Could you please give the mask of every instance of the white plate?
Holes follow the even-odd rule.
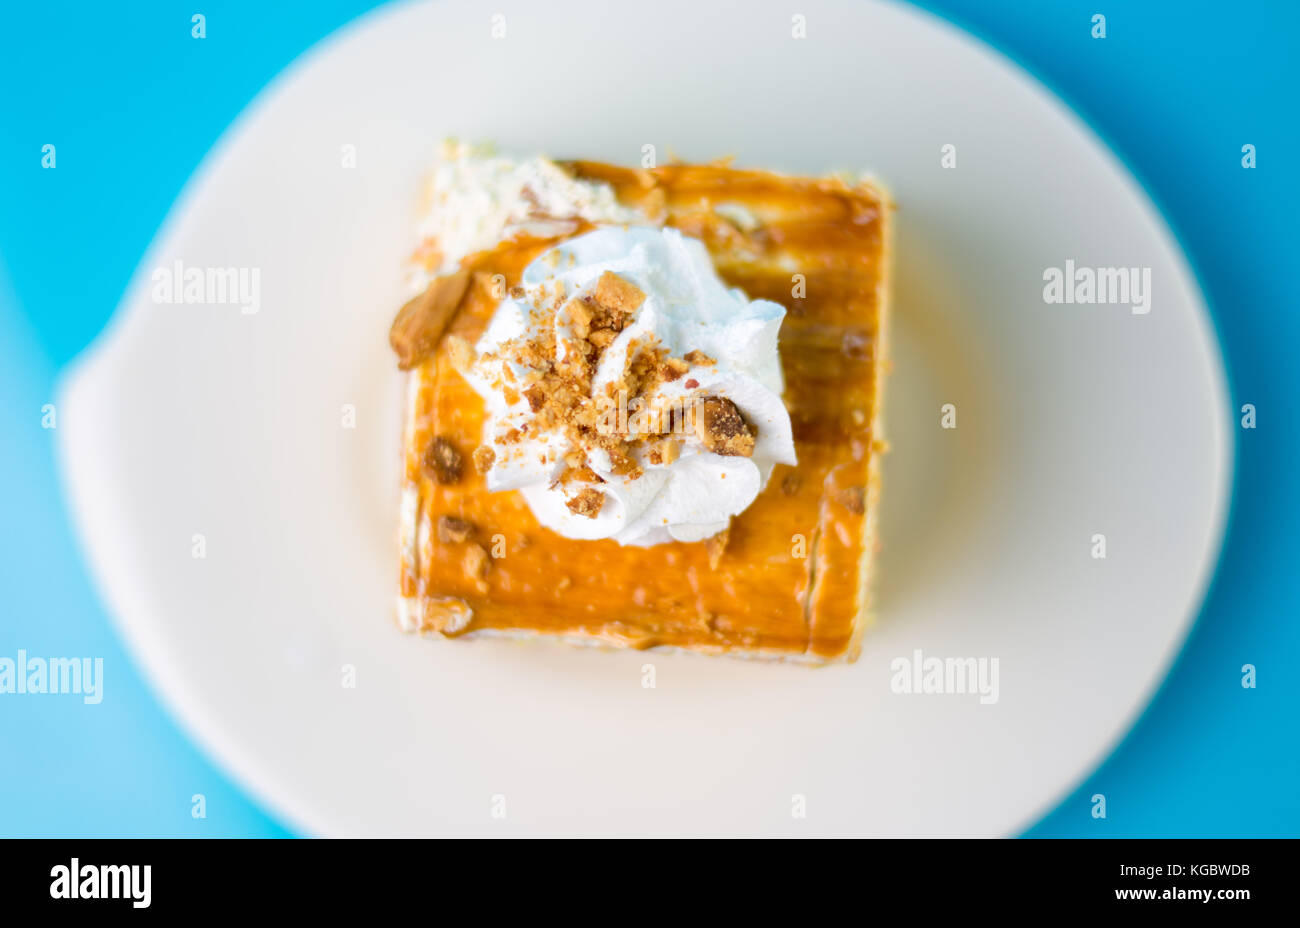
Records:
[[[960,32],[907,7],[852,1],[801,3],[808,38],[793,39],[790,5],[760,2],[732,10],[687,0],[618,5],[576,2],[400,5],[364,17],[287,70],[227,134],[196,176],[143,264],[110,330],[68,376],[61,395],[61,459],[93,571],[122,630],[159,689],[199,740],[274,810],[307,832],[334,834],[1009,834],[1033,822],[1111,750],[1162,680],[1198,606],[1219,546],[1231,462],[1224,380],[1202,298],[1172,237],[1136,183],[1073,115],[1019,70]],[[498,642],[441,643],[402,636],[392,622],[399,379],[385,336],[400,297],[400,262],[412,246],[416,188],[435,141],[446,135],[498,141],[503,148],[638,163],[646,143],[691,160],[736,153],[741,163],[799,172],[871,166],[901,203],[884,499],[877,624],[858,664],[823,669]],[[1115,305],[1045,305],[1042,272],[1069,259],[1081,266],[1151,267],[1154,304],[1146,316]],[[252,266],[261,272],[262,307],[155,305],[149,274],[179,258],[188,266]],[[891,693],[890,660],[917,650],[936,657],[998,657],[1001,699]],[[941,404],[957,405],[957,429],[940,429]],[[957,168],[940,167],[942,145],[957,145]],[[1092,558],[1093,534],[1106,535],[1108,558]],[[357,167],[341,167],[342,145],[356,145]],[[356,428],[341,428],[342,405],[356,406]],[[642,688],[643,664],[657,666],[657,687]],[[793,796],[806,796],[807,818],[792,816]],[[504,14],[505,38],[492,38],[494,13]],[[194,535],[205,536],[206,558],[192,557]],[[342,686],[344,665],[356,667],[356,688]]]

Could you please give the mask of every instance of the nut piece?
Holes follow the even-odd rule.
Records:
[[[611,271],[605,271],[596,282],[591,298],[598,304],[607,309],[625,314],[631,313],[638,309],[645,299],[645,294],[638,287]]]
[[[439,541],[445,544],[457,544],[468,540],[474,533],[475,527],[472,522],[449,515],[441,515],[437,524],[437,536]]]
[[[484,475],[492,467],[496,457],[495,452],[490,446],[482,445],[475,449],[472,455],[472,461],[477,472]]]
[[[532,412],[538,412],[545,405],[546,395],[544,388],[539,384],[535,384],[524,390],[524,395],[528,402],[529,407]]]
[[[602,508],[605,497],[603,493],[593,488],[588,488],[579,492],[573,497],[566,501],[566,507],[576,514],[585,516],[592,519],[596,518]]]
[[[647,450],[646,459],[650,464],[658,466],[668,466],[678,459],[680,452],[680,447],[677,441],[669,438],[656,442]]]
[[[697,349],[686,353],[683,357],[684,361],[690,365],[699,366],[715,365],[716,361],[702,351]]]
[[[675,381],[688,372],[690,368],[690,364],[684,359],[678,359],[669,357],[665,359],[663,366],[660,372],[662,379],[666,382],[671,382]]]
[[[450,596],[428,596],[423,601],[411,624],[403,624],[403,630],[421,633],[437,633],[447,636],[453,636],[467,629],[473,616],[473,610],[462,598]]]
[[[701,398],[696,405],[695,417],[695,430],[707,450],[721,455],[750,457],[753,453],[755,438],[734,403],[726,398],[709,396]]]
[[[469,271],[461,270],[449,275],[440,276],[431,281],[423,293],[409,301],[399,310],[390,330],[390,345],[398,356],[400,369],[408,370],[427,358],[435,349],[448,325],[454,316],[467,290],[471,278]]]
[[[480,545],[471,542],[466,548],[462,563],[462,567],[466,577],[475,583],[477,589],[483,593],[487,590],[486,578],[490,564],[490,557],[485,549]]]
[[[591,308],[580,300],[574,299],[565,306],[574,334],[579,338],[586,338],[590,331],[590,325],[594,318]]]
[[[426,470],[431,473],[439,484],[453,484],[459,481],[462,471],[463,457],[450,440],[442,436],[436,436],[425,451],[423,462]]]
[[[458,335],[447,335],[444,339],[453,368],[459,372],[468,371],[473,365],[476,355],[474,348],[466,339]]]

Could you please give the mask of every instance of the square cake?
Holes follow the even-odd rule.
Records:
[[[431,171],[410,279],[411,298],[393,324],[389,338],[408,379],[403,444],[398,621],[406,631],[452,638],[550,636],[576,643],[817,662],[855,659],[867,615],[876,508],[891,203],[880,187],[866,179],[793,177],[716,163],[640,169],[585,161],[513,160],[462,144],[447,143]]]

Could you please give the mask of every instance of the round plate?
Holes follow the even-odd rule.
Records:
[[[857,1],[788,4],[747,4],[743,13],[686,0],[625,4],[398,4],[361,19],[297,62],[237,121],[197,174],[145,260],[111,328],[68,375],[61,394],[61,459],[92,568],[116,620],[153,681],[198,739],[262,800],[300,829],[325,834],[761,834],[990,835],[1013,833],[1039,817],[1113,748],[1164,676],[1200,602],[1221,538],[1230,468],[1225,384],[1202,298],[1172,237],[1135,182],[1072,114],[1018,69],[962,33],[910,8]],[[417,190],[436,141],[445,136],[497,141],[503,150],[638,163],[652,144],[660,160],[736,156],[740,164],[803,173],[872,168],[900,203],[886,420],[892,447],[885,466],[876,615],[858,663],[826,669],[497,641],[447,643],[403,636],[393,622],[401,385],[385,336],[401,297],[401,263],[413,246]],[[1081,267],[1150,269],[1149,313],[1123,305],[1044,302],[1045,270]],[[257,270],[260,306],[157,303],[150,275],[174,265]],[[998,697],[896,693],[893,665],[924,657],[998,659]],[[943,428],[944,405],[955,407],[957,428]]]

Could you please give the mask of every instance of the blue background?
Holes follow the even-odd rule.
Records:
[[[59,370],[100,332],[173,200],[218,136],[272,77],[312,44],[375,4],[356,0],[270,3],[253,0],[201,0],[188,4],[160,2],[6,4],[0,18],[0,515],[0,654],[103,655],[110,698],[93,707],[76,698],[0,697],[0,835],[275,835],[288,833],[202,755],[156,700],[123,650],[89,584],[54,474],[51,433],[39,425]],[[1300,91],[1300,4],[1290,0],[1222,4],[1208,0],[928,0],[922,5],[991,43],[1039,77],[1097,130],[1145,185],[1186,249],[1210,303],[1224,351],[1234,406],[1256,404],[1258,429],[1238,430],[1234,502],[1224,553],[1202,614],[1166,684],[1119,750],[1028,834],[1036,836],[1300,835],[1300,750],[1297,746],[1300,590],[1297,580],[1297,378],[1300,314],[1293,276],[1300,248],[1295,95]],[[208,38],[190,38],[190,14],[207,15]],[[57,170],[40,168],[41,145],[57,144]],[[1106,794],[1108,819],[1091,818],[1089,796]],[[1244,663],[1258,666],[1258,689],[1239,685]],[[1241,146],[1257,146],[1258,168],[1242,169]],[[194,793],[207,796],[206,820],[189,815]],[[1106,39],[1091,38],[1091,16],[1107,16]]]

